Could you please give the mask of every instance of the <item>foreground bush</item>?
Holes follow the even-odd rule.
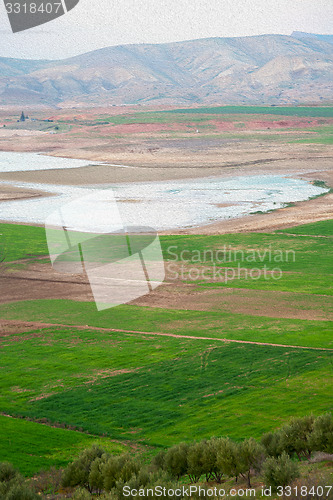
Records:
[[[93,446],[93,447],[84,451],[80,454],[79,458],[69,465],[65,471],[63,478],[63,486],[68,487],[73,487],[80,486],[86,488],[91,494],[93,490],[93,486],[91,483],[91,478],[90,476],[92,465],[96,459],[100,459],[105,453],[103,449],[102,449],[97,446]]]
[[[0,464],[0,496],[1,500],[36,500],[40,498],[33,490],[28,487],[25,480],[21,475],[11,464],[5,462]]]
[[[299,470],[298,465],[294,462],[292,460],[286,452],[283,452],[278,458],[270,457],[264,462],[263,467],[263,473],[264,479],[266,486],[272,486],[273,491],[277,491],[277,487],[281,486],[284,488],[292,483],[295,479],[299,477]]]
[[[312,415],[298,418],[293,418],[290,422],[274,432],[267,433],[262,436],[261,441],[268,456],[278,457],[284,452],[291,456],[296,456],[300,460],[304,458],[309,460],[313,452],[318,451],[329,453],[333,453],[333,418],[331,414],[326,414],[316,418]]]
[[[333,420],[332,415],[326,414],[316,418],[314,422],[313,427],[312,433],[310,439],[311,446],[313,450],[318,451],[329,453],[333,453]]]
[[[187,462],[187,455],[189,447],[186,443],[181,443],[172,447],[167,451],[165,458],[165,467],[172,477],[178,479],[186,474],[188,465]]]

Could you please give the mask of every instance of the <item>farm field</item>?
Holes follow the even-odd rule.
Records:
[[[164,234],[160,236],[166,267],[166,282],[151,294],[125,305],[98,313],[85,275],[62,275],[51,270],[44,227],[0,223],[1,244],[0,263],[0,461],[9,460],[29,477],[44,468],[64,466],[95,442],[115,455],[127,451],[147,458],[172,444],[217,436],[229,436],[239,441],[280,427],[291,417],[333,411],[329,397],[332,384],[333,321],[332,268],[333,248],[332,191],[327,195],[266,214],[259,213],[250,217],[189,230],[184,234]],[[184,109],[164,109],[146,107],[37,111],[38,117],[54,121],[17,123],[15,112],[0,110],[0,149],[6,151],[48,151],[50,155],[88,159],[89,167],[33,172],[0,173],[0,181],[36,182],[73,185],[98,184],[239,175],[295,175],[321,186],[332,186],[333,107],[235,107]],[[28,190],[6,187],[0,197],[30,196]],[[95,166],[94,161],[111,163]]]
[[[90,435],[85,433],[67,429],[54,427],[40,423],[34,422],[28,420],[0,415],[1,461],[6,461],[11,463],[25,475],[30,476],[41,470],[46,470],[52,467],[64,467],[72,459],[85,449],[95,444],[102,446],[104,449],[108,449],[110,453],[118,454],[128,451],[130,447],[103,437]]]
[[[43,464],[60,466],[71,460],[81,449],[101,440],[116,453],[128,447],[137,447],[137,453],[147,453],[179,442],[218,436],[229,436],[238,440],[277,428],[293,416],[324,413],[331,410],[329,395],[332,379],[332,235],[333,221],[325,221],[277,232],[200,236],[161,236],[166,265],[183,266],[184,274],[174,279],[171,271],[167,271],[167,282],[153,293],[130,304],[98,312],[88,293],[86,282],[78,284],[77,298],[71,301],[66,291],[67,283],[61,283],[63,298],[52,296],[52,280],[61,278],[50,273],[44,228],[6,224],[1,224],[0,231],[4,236],[6,261],[1,267],[1,281],[6,284],[0,306],[0,413],[18,418],[0,417],[3,422],[0,459],[22,464],[21,469],[27,475],[37,472]],[[282,276],[280,280],[247,279],[214,280],[210,273],[214,265],[234,269],[240,264],[248,270],[271,266],[272,255],[284,256],[272,266],[281,268]],[[205,265],[208,279],[192,281],[188,275],[193,266],[197,269]],[[28,458],[19,444],[33,438],[35,445]],[[20,287],[28,277],[29,299],[20,295]],[[48,279],[48,292],[38,296],[42,279]],[[5,298],[12,281],[18,297]],[[223,250],[227,262],[220,262],[219,248]],[[256,259],[245,260],[254,250]],[[224,245],[232,254],[225,255]]]

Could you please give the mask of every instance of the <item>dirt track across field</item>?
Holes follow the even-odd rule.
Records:
[[[294,349],[300,349],[322,351],[333,351],[333,349],[328,348],[287,345],[271,343],[238,340],[222,338],[192,336],[158,332],[133,331],[131,330],[117,329],[94,327],[88,326],[59,324],[36,322],[26,322],[14,320],[0,320],[0,331],[5,330],[8,325],[9,329],[11,326],[15,328],[20,327],[25,329],[24,331],[31,328],[35,329],[54,328],[54,327],[61,328],[65,328],[79,330],[86,330],[104,332],[116,332],[130,334],[134,334],[150,336],[154,336],[171,337],[180,339],[201,340],[206,340],[227,343],[248,344],[253,345],[278,347]]]

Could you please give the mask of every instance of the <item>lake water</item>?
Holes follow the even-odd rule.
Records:
[[[82,167],[93,163],[96,164],[101,164],[101,162],[92,162],[88,160],[82,160],[48,156],[40,154],[34,153],[1,152],[0,153],[0,172],[10,172],[25,171],[44,170]]]
[[[206,178],[191,180],[186,180],[80,187],[17,182],[6,183],[14,186],[47,191],[55,196],[0,202],[0,220],[44,224],[46,219],[54,210],[75,199],[99,191],[101,203],[105,200],[107,209],[108,198],[106,190],[112,189],[118,202],[118,209],[126,225],[138,225],[149,226],[160,230],[201,225],[224,219],[236,218],[260,211],[265,212],[282,207],[291,202],[302,201],[326,192],[327,190],[313,185],[306,181],[285,176],[267,175],[226,178]],[[52,168],[69,168],[78,167],[92,163],[87,161],[56,158],[28,153],[13,157],[16,153],[0,153],[0,171],[31,170],[38,170]],[[80,212],[74,217],[81,217]]]

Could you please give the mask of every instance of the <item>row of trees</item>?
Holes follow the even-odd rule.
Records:
[[[234,477],[237,482],[239,475],[247,480],[248,487],[251,487],[250,476],[252,470],[260,470],[262,464],[265,458],[265,451],[262,445],[252,438],[247,439],[240,443],[237,443],[228,438],[212,438],[212,439],[190,444],[182,443],[171,448],[166,452],[162,451],[153,459],[153,464],[161,469],[166,471],[174,478],[179,480],[183,476],[187,475],[191,483],[197,483],[204,474],[206,481],[214,480],[218,483],[222,482],[224,476]]]
[[[237,483],[241,476],[246,482],[247,486],[251,489],[251,476],[260,473],[266,485],[274,489],[278,486],[285,487],[299,476],[298,460],[309,459],[314,451],[333,453],[333,415],[327,414],[316,418],[312,416],[292,419],[289,423],[275,432],[264,434],[260,442],[250,438],[238,443],[228,438],[213,438],[189,444],[181,443],[158,453],[149,464],[142,464],[140,460],[129,455],[112,456],[96,445],[82,452],[80,456],[65,469],[61,480],[64,487],[81,488],[72,497],[82,500],[91,498],[91,494],[104,495],[104,499],[125,500],[123,488],[127,486],[132,490],[148,490],[162,485],[167,489],[179,489],[179,480],[184,477],[191,483],[202,481],[221,483],[233,477]],[[33,500],[37,497],[32,491],[28,491],[22,477],[8,464],[0,464],[0,498],[7,500]]]
[[[117,497],[121,499],[121,491],[125,484],[137,489],[151,487],[152,485],[177,481],[186,476],[191,483],[197,483],[204,476],[205,480],[221,483],[228,478],[235,478],[236,484],[240,476],[246,481],[247,487],[251,488],[251,478],[253,474],[261,473],[268,487],[285,486],[297,478],[299,473],[296,459],[309,459],[314,450],[333,453],[333,419],[330,413],[319,417],[309,416],[292,419],[289,423],[273,433],[264,434],[260,442],[250,437],[239,443],[227,438],[213,438],[192,443],[180,443],[166,450],[161,450],[153,459],[149,466],[143,466],[135,459],[127,455],[117,457],[109,456],[100,449],[95,447],[85,452],[65,470],[63,485],[68,486],[82,486],[91,492],[112,491],[117,492]]]
[[[303,458],[310,459],[313,451],[322,451],[328,453],[333,453],[333,420],[331,414],[326,414],[316,418],[313,416],[308,416],[301,418],[294,418],[286,425],[274,432],[267,433],[262,436],[261,442],[269,456],[278,457],[285,451],[290,457],[297,456],[299,460]]]
[[[318,451],[333,453],[333,419],[331,414],[326,414],[316,418],[312,415],[299,418],[293,418],[290,422],[274,432],[267,433],[262,436],[260,443],[251,438],[238,443],[228,438],[214,438],[189,445],[182,443],[171,448],[167,452],[162,451],[155,457],[153,462],[160,468],[169,472],[172,477],[179,479],[187,474],[191,482],[197,482],[201,476],[205,474],[207,482],[212,479],[220,483],[223,476],[235,477],[236,483],[239,476],[245,478],[249,487],[251,486],[250,477],[252,471],[262,470],[265,459],[269,457],[276,459],[283,456],[282,462],[287,463],[287,458],[310,459],[313,452]],[[270,465],[280,462],[277,460],[269,460]]]

